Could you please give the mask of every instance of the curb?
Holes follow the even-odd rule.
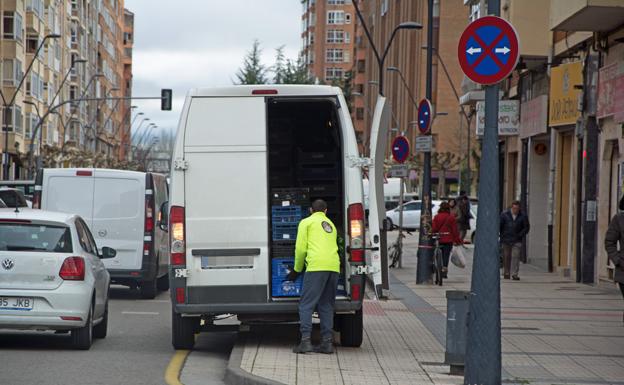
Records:
[[[226,370],[224,380],[228,385],[284,385],[286,384],[269,379],[251,374],[241,368],[242,359],[245,346],[245,342],[246,338],[243,334],[239,333],[235,344],[231,351]]]

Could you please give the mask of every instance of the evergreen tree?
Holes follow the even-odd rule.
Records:
[[[267,69],[261,62],[261,53],[260,42],[255,39],[251,50],[246,55],[243,62],[243,67],[239,69],[238,73],[236,74],[237,80],[237,84],[267,84],[267,79],[266,75]]]
[[[284,84],[314,84],[314,79],[310,76],[307,65],[302,54],[299,55],[296,61],[289,59],[286,64],[286,68],[284,80]]]
[[[287,76],[287,67],[289,63],[285,57],[284,52],[284,44],[276,49],[276,56],[275,65],[273,66],[273,70],[274,76],[273,80],[275,84],[284,84],[285,79]]]

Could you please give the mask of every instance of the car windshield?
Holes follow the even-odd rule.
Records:
[[[71,235],[69,227],[63,226],[57,226],[17,223],[0,223],[0,251],[32,251],[60,253],[68,253],[72,252],[72,248]]]

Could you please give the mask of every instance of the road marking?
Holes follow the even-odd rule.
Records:
[[[159,312],[149,312],[131,311],[123,311],[120,313],[127,315],[159,315]]]
[[[184,385],[180,382],[179,378],[186,359],[191,350],[176,350],[176,351],[167,367],[165,371],[165,382],[169,385]]]

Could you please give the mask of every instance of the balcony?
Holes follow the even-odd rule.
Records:
[[[612,30],[620,26],[624,17],[624,3],[620,0],[551,0],[551,5],[550,26],[551,30],[564,31],[580,31],[603,32]]]

